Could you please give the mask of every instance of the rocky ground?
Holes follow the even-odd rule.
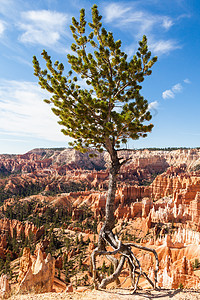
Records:
[[[70,299],[77,300],[110,300],[108,299],[130,300],[134,299],[135,300],[154,299],[163,300],[161,299],[191,300],[195,300],[200,299],[200,291],[180,290],[181,289],[175,290],[166,290],[154,291],[150,290],[144,291],[138,291],[133,296],[130,290],[118,290],[101,291],[91,290],[85,290],[84,292],[60,293],[48,293],[33,295],[34,294],[11,296],[10,300],[50,300],[62,300],[66,299],[66,300]]]

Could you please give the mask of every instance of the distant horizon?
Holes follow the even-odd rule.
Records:
[[[158,151],[170,151],[182,149],[183,150],[188,150],[195,149],[199,150],[200,148],[200,146],[196,146],[198,147],[153,147],[135,148],[120,148],[119,151],[121,150],[134,151],[141,150]],[[31,149],[23,153],[0,153],[0,157],[2,155],[23,155],[28,153],[34,150],[48,150],[61,151],[67,149],[75,149],[72,147],[37,147],[32,149]],[[96,149],[92,148],[90,149],[94,150]],[[106,151],[105,149],[104,151]],[[98,150],[97,151],[98,153]]]

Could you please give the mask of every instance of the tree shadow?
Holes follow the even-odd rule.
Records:
[[[114,297],[114,294],[122,297],[123,300],[124,296],[130,296],[132,297],[137,296],[137,299],[139,300],[141,296],[141,300],[146,299],[168,299],[172,298],[176,295],[180,293],[184,293],[184,294],[188,293],[192,293],[198,295],[200,300],[200,291],[190,290],[177,289],[175,290],[163,289],[153,290],[138,290],[134,293],[132,293],[130,289],[109,290],[99,289],[99,291],[105,292],[113,295]]]

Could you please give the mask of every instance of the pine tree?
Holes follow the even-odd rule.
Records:
[[[77,234],[76,239],[76,244],[78,247],[79,243],[79,239]]]
[[[109,265],[108,271],[108,275],[109,275],[113,274],[114,270],[114,267],[112,263]]]
[[[65,282],[68,283],[70,282],[69,273],[68,268],[66,265],[65,272]]]
[[[103,269],[101,269],[104,274],[106,273],[106,266],[105,261],[103,261],[102,268]]]
[[[129,61],[127,54],[121,50],[121,40],[115,41],[112,33],[107,31],[102,25],[101,21],[102,17],[99,13],[96,5],[92,6],[92,22],[88,24],[91,32],[86,36],[86,27],[85,10],[81,9],[79,22],[73,16],[70,28],[74,39],[71,49],[75,54],[67,54],[68,62],[71,68],[69,72],[65,72],[64,65],[57,60],[54,64],[47,52],[43,49],[42,56],[46,63],[46,69],[41,69],[38,59],[33,56],[34,74],[38,77],[40,86],[52,94],[51,98],[43,101],[53,105],[52,110],[59,119],[58,123],[63,127],[60,131],[74,139],[71,145],[84,153],[91,148],[101,151],[105,150],[109,153],[111,162],[110,166],[109,185],[105,211],[106,215],[104,224],[99,234],[98,246],[92,254],[94,281],[97,288],[96,268],[95,257],[99,254],[106,253],[106,244],[112,246],[113,250],[123,252],[115,277],[119,276],[126,257],[133,268],[134,260],[130,247],[121,243],[113,232],[115,223],[114,212],[114,206],[117,178],[120,168],[127,160],[118,156],[119,147],[130,138],[135,140],[141,137],[146,137],[153,127],[150,121],[151,115],[148,109],[148,101],[141,95],[142,83],[145,77],[150,75],[152,66],[157,61],[157,57],[151,58],[151,53],[148,49],[146,36],[140,41],[138,51]],[[102,280],[99,287],[104,288],[108,283],[115,280],[114,276]],[[79,76],[85,81],[88,88],[82,88],[78,83]],[[88,53],[88,48],[93,49]]]

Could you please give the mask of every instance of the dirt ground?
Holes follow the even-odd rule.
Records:
[[[108,300],[112,299],[121,300],[135,300],[154,299],[160,300],[164,299],[185,300],[195,300],[200,299],[200,291],[182,290],[163,290],[157,291],[151,290],[147,291],[143,290],[144,291],[138,291],[134,294],[131,294],[131,291],[123,289],[123,290],[118,289],[118,290],[97,291],[97,290],[87,290],[80,292],[65,293],[67,292],[60,293],[48,293],[40,294],[16,295],[9,298],[11,300],[54,300],[52,299],[59,300],[66,300],[70,299],[77,300]]]

